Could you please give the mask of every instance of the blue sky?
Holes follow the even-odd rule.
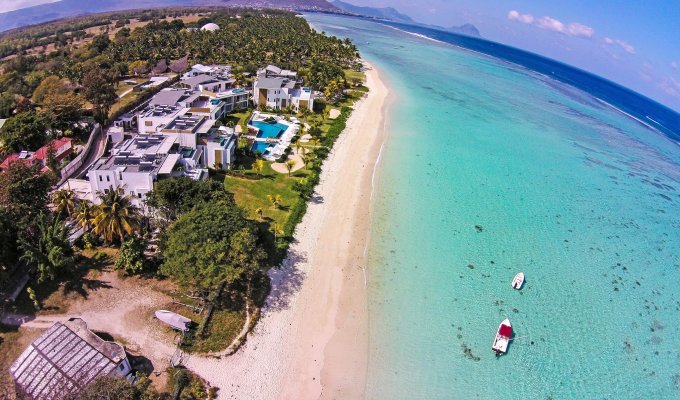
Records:
[[[473,23],[485,38],[518,47],[562,61],[597,74],[637,91],[680,112],[680,0],[637,1],[629,0],[505,0],[369,0],[345,0],[353,4],[375,6],[392,6],[421,22],[447,26]]]
[[[60,0],[0,0],[0,12],[5,12],[12,11],[18,9],[29,7],[45,3],[56,2]]]

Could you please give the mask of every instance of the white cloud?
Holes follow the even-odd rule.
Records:
[[[629,43],[623,40],[619,39],[613,39],[609,37],[605,37],[604,39],[603,37],[602,43],[607,46],[616,46],[620,48],[626,52],[630,54],[635,54],[636,52],[635,48]]]
[[[567,28],[569,34],[575,36],[592,37],[594,34],[594,28],[578,23],[570,23]]]
[[[630,54],[635,54],[635,49],[633,46],[626,42],[622,40],[618,40],[617,38],[616,42],[622,49]]]
[[[679,81],[672,77],[667,77],[657,84],[657,87],[662,90],[669,95],[675,97],[680,98],[680,81]]]
[[[512,10],[508,13],[508,19],[518,21],[526,24],[530,24],[534,22],[534,18],[533,15],[529,14],[520,14],[518,11]]]
[[[679,66],[677,62],[676,61],[672,61],[670,64],[671,68],[675,70],[678,70]]]
[[[552,17],[546,16],[536,19],[532,14],[522,14],[515,10],[510,10],[507,16],[508,20],[516,21],[527,24],[532,24],[540,28],[560,33],[571,36],[590,38],[594,36],[595,31],[592,27],[576,22],[566,24]]]
[[[565,28],[564,24],[560,21],[555,19],[548,16],[543,16],[545,17],[540,18],[536,21],[536,25],[540,28],[550,30],[557,32],[563,33],[565,32]]]

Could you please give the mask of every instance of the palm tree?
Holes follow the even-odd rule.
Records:
[[[274,234],[275,238],[275,240],[277,240],[279,236],[283,235],[284,232],[283,231],[280,224],[276,223],[272,226],[272,228],[271,229]]]
[[[291,172],[295,165],[295,161],[291,159],[288,159],[284,164],[285,167],[288,173],[288,177],[291,177]]]
[[[52,198],[52,202],[58,214],[63,215],[71,216],[75,208],[76,204],[76,197],[75,192],[69,189],[62,189],[53,193]]]
[[[297,153],[299,153],[301,148],[304,148],[300,140],[296,140],[294,144],[295,149]]]
[[[260,176],[261,175],[265,165],[264,160],[260,159],[258,159],[255,161],[254,168],[258,176]]]
[[[20,235],[19,240],[19,247],[23,254],[20,259],[28,263],[36,266],[38,273],[38,283],[42,282],[46,280],[53,280],[62,272],[74,266],[75,260],[71,246],[68,240],[70,229],[64,224],[62,219],[56,214],[51,222],[45,214],[39,213],[37,220],[38,233],[37,237],[30,238]]]
[[[280,194],[276,194],[275,196],[269,195],[267,195],[267,197],[271,204],[274,209],[278,208],[281,203],[282,198]]]
[[[72,216],[80,227],[86,229],[84,230],[89,230],[92,226],[94,216],[95,208],[91,202],[86,200],[78,202],[75,208]]]
[[[96,207],[95,214],[93,221],[94,233],[101,235],[110,243],[117,239],[122,242],[126,236],[138,231],[140,228],[140,221],[141,217],[137,208],[132,203],[130,197],[125,195],[122,188],[118,188],[104,193],[98,193],[102,203]]]

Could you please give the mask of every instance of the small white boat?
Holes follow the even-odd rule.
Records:
[[[161,321],[182,332],[187,332],[190,328],[192,322],[190,319],[173,312],[165,310],[159,310],[155,312],[155,317]]]
[[[498,356],[506,353],[512,334],[512,327],[510,322],[507,318],[500,324],[492,346],[492,349],[496,354]]]
[[[525,278],[523,272],[518,272],[520,273],[516,274],[512,282],[512,287],[517,290],[521,289],[524,283]]]

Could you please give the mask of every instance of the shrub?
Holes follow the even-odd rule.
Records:
[[[128,240],[124,241],[121,246],[119,254],[114,264],[114,269],[122,269],[128,274],[133,274],[142,272],[145,268],[146,260],[144,254],[147,246],[147,242],[141,238],[134,236]]]

